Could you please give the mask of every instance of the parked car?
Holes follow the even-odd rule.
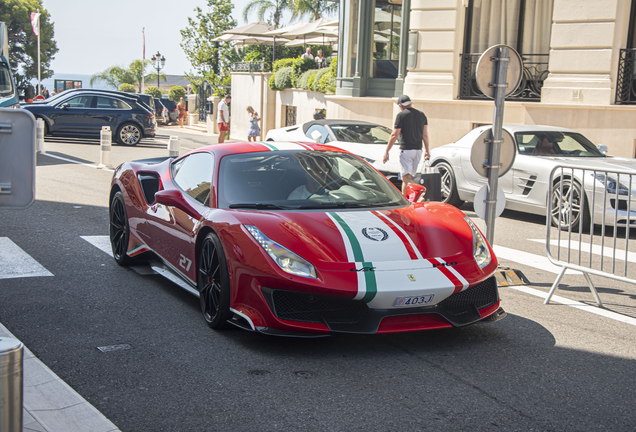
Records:
[[[173,101],[166,98],[161,98],[161,102],[167,110],[168,112],[169,119],[168,123],[177,122],[178,122],[178,114],[177,103]]]
[[[400,167],[399,160],[399,146],[394,145],[389,154],[389,160],[385,165],[382,160],[392,130],[387,127],[364,121],[325,119],[323,120],[316,120],[293,126],[270,130],[265,137],[266,141],[308,141],[326,144],[346,150],[357,155],[362,158],[373,166],[395,184],[399,182]]]
[[[49,99],[47,103],[35,103],[20,106],[32,113],[37,118],[43,118],[45,125],[45,134],[57,136],[76,136],[99,137],[102,126],[110,126],[114,138],[119,144],[132,146],[137,144],[142,138],[155,136],[157,123],[153,112],[149,111],[148,107],[135,96],[124,96],[126,93],[102,91],[85,91],[70,91],[59,97]]]
[[[155,117],[157,121],[167,125],[169,122],[168,110],[165,107],[160,99],[156,99],[154,100],[155,108]]]
[[[497,320],[503,316],[494,275],[498,262],[480,231],[464,212],[440,202],[416,203],[424,187],[409,184],[410,201],[365,161],[339,148],[317,144],[251,142],[214,145],[200,148],[177,158],[156,162],[125,162],[114,173],[110,195],[110,240],[115,261],[122,266],[149,259],[153,268],[199,298],[203,315],[211,328],[223,328],[231,324],[245,329],[273,335],[323,336],[333,332],[371,334],[458,327],[486,320]]]
[[[605,211],[606,222],[627,220],[634,224],[636,220],[636,210],[627,215],[627,206],[615,210],[616,194],[616,183],[619,183],[620,194],[629,195],[628,187],[612,178],[605,179],[604,171],[633,170],[636,175],[636,159],[608,157],[588,139],[579,132],[563,128],[535,125],[503,125],[513,137],[516,153],[512,168],[499,179],[499,185],[504,192],[506,200],[505,208],[545,216],[549,198],[556,210],[559,200],[569,208],[569,197],[572,193],[572,217],[568,211],[562,212],[561,219],[557,210],[551,216],[553,225],[566,229],[577,230],[581,221],[584,227],[589,226],[592,215],[590,211],[591,203],[595,203],[594,223],[601,223]],[[472,202],[476,193],[488,181],[476,172],[471,163],[471,149],[479,135],[491,126],[484,126],[471,131],[454,143],[431,149],[431,165],[437,166],[442,175],[442,193],[443,201],[459,207],[466,201]],[[556,177],[552,186],[549,180],[550,172],[558,165],[575,166],[592,166],[598,169],[597,175],[585,170],[586,179],[582,179],[583,171],[574,171],[574,183],[568,178]],[[636,208],[636,183],[631,190],[632,201]],[[581,185],[585,185],[585,198],[582,200]]]

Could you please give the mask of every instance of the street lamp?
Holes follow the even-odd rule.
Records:
[[[159,73],[161,69],[165,66],[165,57],[163,57],[157,50],[157,52],[151,59],[152,62],[154,66],[157,70],[157,88],[159,88]]]

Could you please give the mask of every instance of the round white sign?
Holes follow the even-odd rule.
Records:
[[[488,190],[488,185],[484,185],[475,195],[473,205],[475,212],[479,218],[485,220],[486,216],[486,203],[484,202],[487,198]],[[497,193],[495,213],[495,217],[499,217],[503,211],[505,207],[506,198],[503,190],[499,187],[497,187]]]

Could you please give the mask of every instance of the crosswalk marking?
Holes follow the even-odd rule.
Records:
[[[112,250],[110,242],[109,236],[79,236],[81,238],[107,254],[112,257]]]
[[[0,237],[0,279],[52,276],[55,276],[45,268],[13,242],[8,237]]]
[[[557,274],[561,273],[561,268],[552,264],[546,256],[541,256],[501,246],[494,245],[493,249],[498,259],[504,259],[552,273]],[[565,274],[582,274],[580,272],[568,269]]]

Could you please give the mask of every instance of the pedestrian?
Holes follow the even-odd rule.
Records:
[[[323,51],[319,49],[317,55],[315,59],[317,66],[318,69],[320,69],[326,66],[326,59],[323,55]]]
[[[179,124],[180,122],[180,127],[183,128],[184,126],[184,122],[187,116],[187,111],[186,104],[183,97],[181,97],[179,103],[177,104],[177,108],[179,112],[178,116]]]
[[[256,141],[256,137],[259,137],[259,141],[261,134],[261,130],[259,125],[260,117],[256,111],[250,106],[248,105],[247,110],[250,116],[249,121],[250,127],[248,133],[248,142],[252,141]]]
[[[231,101],[231,95],[227,94],[219,103],[217,109],[217,121],[219,132],[218,143],[224,143],[226,135],[229,130],[229,109],[228,105]]]
[[[306,52],[300,57],[304,59],[305,58],[314,59],[314,57],[311,52],[311,48],[309,47],[307,47],[306,50]]]
[[[412,107],[412,102],[407,95],[403,95],[398,98],[397,103],[401,111],[396,116],[394,127],[388,142],[383,159],[383,164],[389,160],[389,152],[396,140],[399,140],[400,151],[400,159],[402,183],[402,193],[406,195],[406,188],[409,183],[414,183],[413,178],[417,172],[422,155],[422,142],[425,148],[424,156],[425,160],[430,159],[428,134],[427,125],[427,119],[424,113]]]

